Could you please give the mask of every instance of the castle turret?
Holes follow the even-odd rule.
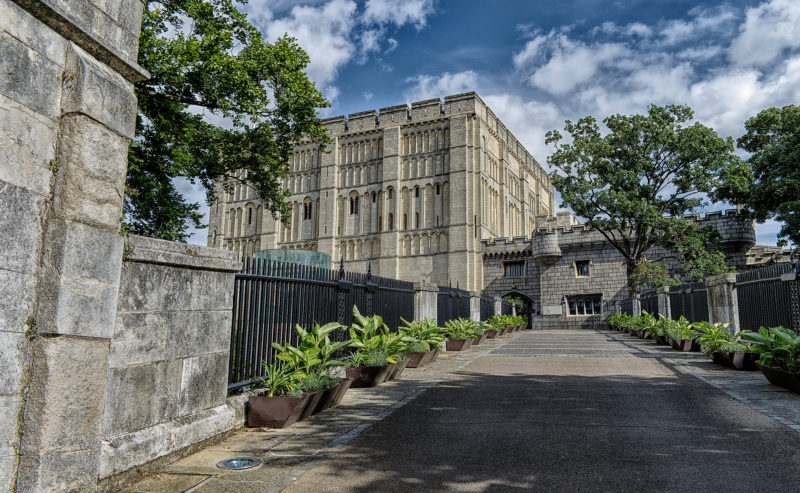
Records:
[[[533,241],[533,259],[539,264],[549,264],[561,259],[562,253],[559,244],[559,234],[557,230],[552,231],[544,230],[540,230],[535,233]]]

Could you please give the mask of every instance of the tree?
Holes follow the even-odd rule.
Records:
[[[199,204],[187,202],[176,188],[176,180],[182,178],[205,187],[207,201],[213,204],[215,182],[229,192],[237,181],[253,188],[273,217],[285,220],[289,212],[282,183],[292,146],[305,140],[326,144],[328,137],[317,116],[317,109],[330,105],[303,72],[310,59],[291,37],[285,36],[271,44],[264,41],[258,31],[233,4],[232,0],[148,0],[145,5],[140,40],[139,63],[152,74],[150,79],[136,84],[135,90],[139,100],[135,140],[130,145],[123,226],[139,234],[185,242],[189,227],[201,228]]]
[[[682,215],[704,205],[723,191],[741,190],[746,185],[748,169],[734,153],[733,140],[720,138],[712,129],[699,123],[687,124],[693,117],[690,107],[675,105],[663,106],[651,105],[646,115],[613,115],[603,121],[610,132],[603,136],[595,119],[589,116],[574,122],[566,121],[565,130],[571,135],[572,143],[559,143],[563,136],[555,130],[546,133],[546,143],[558,145],[547,161],[555,169],[551,178],[562,199],[562,206],[567,206],[589,226],[602,234],[624,257],[631,295],[637,294],[644,283],[655,279],[668,283],[669,276],[659,275],[658,267],[648,266],[647,262],[662,262],[670,258],[679,260],[683,273],[697,279],[705,275],[727,272],[724,254],[714,247],[717,233],[711,227],[702,228],[695,223],[682,219]],[[670,253],[662,258],[646,258],[647,251],[656,246],[664,247]]]
[[[748,190],[737,198],[744,202],[757,221],[762,222],[770,218],[774,218],[783,223],[778,235],[780,239],[790,241],[796,245],[800,245],[800,106],[788,105],[781,108],[773,107],[760,112],[757,116],[750,118],[745,124],[746,134],[738,139],[737,145],[752,154],[748,160],[753,170],[754,178]]]

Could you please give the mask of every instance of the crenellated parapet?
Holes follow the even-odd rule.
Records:
[[[725,249],[740,249],[747,250],[756,244],[756,234],[753,220],[747,217],[737,209],[731,209],[723,211],[708,212],[704,215],[694,214],[682,216],[687,220],[694,222],[701,226],[710,226],[716,229],[720,234],[720,242]]]
[[[511,239],[503,238],[497,238],[481,240],[481,248],[484,258],[522,258],[531,257],[533,253],[530,239],[523,237],[516,237]]]

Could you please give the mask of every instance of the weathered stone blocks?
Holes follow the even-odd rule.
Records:
[[[36,319],[41,333],[73,334],[110,339],[113,335],[123,242],[119,234],[102,231],[81,223],[52,219],[46,234],[41,293]]]
[[[56,191],[54,206],[57,215],[90,224],[109,231],[118,231],[122,209],[122,204],[129,139],[112,131],[107,127],[86,116],[79,115],[62,117],[61,143],[59,161],[59,170],[56,176]]]
[[[22,104],[34,111],[50,118],[56,118],[60,115],[59,104],[61,89],[61,81],[62,67],[4,32],[0,32],[0,75],[0,92],[9,98]]]

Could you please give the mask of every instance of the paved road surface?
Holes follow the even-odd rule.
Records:
[[[432,388],[359,436],[356,440],[301,476],[285,492],[325,491],[360,492],[414,491],[562,491],[566,492],[721,491],[800,492],[800,435],[693,377],[679,373],[650,354],[635,352],[599,332],[528,332],[470,364],[438,387]]]

